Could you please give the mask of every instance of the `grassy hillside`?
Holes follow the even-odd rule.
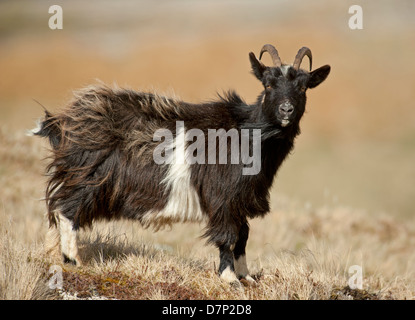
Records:
[[[44,203],[40,199],[43,193],[42,158],[45,154],[46,145],[38,139],[1,131],[0,132],[0,183],[2,187],[0,193],[0,299],[72,299],[76,298],[141,299],[413,299],[415,295],[415,253],[413,249],[415,242],[415,224],[405,224],[386,216],[368,214],[361,210],[329,204],[319,207],[301,204],[277,195],[272,213],[264,219],[251,221],[251,235],[247,249],[248,263],[257,285],[237,288],[222,282],[217,275],[218,258],[215,248],[205,246],[203,241],[198,238],[204,226],[187,224],[174,226],[172,230],[155,233],[141,229],[138,223],[126,221],[97,224],[93,230],[86,230],[80,233],[80,253],[85,263],[84,267],[76,268],[51,260],[42,253],[42,243],[47,227],[44,217]],[[348,288],[349,269],[353,264],[363,267],[363,290]],[[52,276],[49,269],[56,264],[62,267],[63,287],[61,292],[49,289],[48,282]]]

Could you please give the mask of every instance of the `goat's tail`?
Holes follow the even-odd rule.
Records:
[[[60,143],[61,139],[61,131],[59,122],[49,111],[45,109],[45,116],[39,119],[37,123],[37,127],[29,131],[27,135],[34,136],[46,137],[48,138],[53,149],[57,149]]]

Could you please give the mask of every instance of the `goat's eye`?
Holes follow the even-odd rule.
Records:
[[[268,89],[272,89],[272,86],[270,85],[266,85],[266,87],[264,88]]]
[[[301,92],[305,92],[307,88],[304,86],[303,85],[300,89]]]

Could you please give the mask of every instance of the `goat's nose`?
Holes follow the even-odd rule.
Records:
[[[286,115],[290,115],[292,112],[293,114],[294,108],[291,103],[287,102],[286,102],[281,105],[280,106],[280,112],[286,114]]]

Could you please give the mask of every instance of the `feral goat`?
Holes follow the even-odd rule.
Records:
[[[255,104],[249,105],[234,92],[229,92],[212,102],[193,104],[155,94],[97,85],[76,92],[73,100],[60,112],[53,114],[47,111],[34,135],[49,138],[52,149],[52,160],[48,166],[49,178],[46,193],[49,223],[46,245],[50,250],[59,248],[64,261],[79,265],[81,261],[78,253],[76,235],[78,229],[92,224],[94,220],[127,218],[139,221],[143,226],[158,229],[167,224],[190,221],[207,223],[204,235],[208,242],[217,246],[220,252],[219,274],[224,281],[235,282],[242,278],[251,281],[246,262],[245,249],[249,232],[248,219],[265,216],[269,211],[269,190],[278,169],[293,147],[295,137],[300,133],[299,122],[305,110],[307,89],[316,87],[325,80],[331,70],[328,64],[311,72],[312,59],[311,50],[305,47],[299,50],[292,65],[282,64],[276,48],[269,44],[263,46],[258,60],[252,51],[249,55],[253,73],[264,87]],[[265,51],[272,56],[273,66],[265,66],[260,60]],[[309,57],[310,73],[299,68],[304,55]]]

